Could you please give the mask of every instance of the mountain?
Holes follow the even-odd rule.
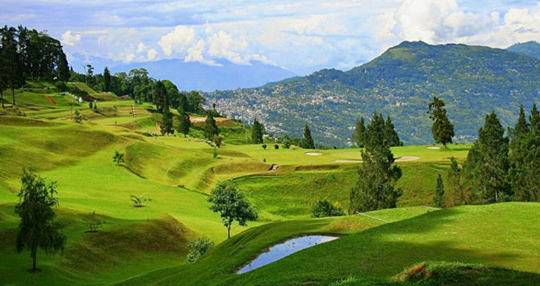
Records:
[[[93,65],[95,74],[102,73],[106,65],[112,73],[123,72],[127,73],[132,69],[144,68],[149,71],[150,76],[156,79],[166,79],[170,80],[177,85],[180,90],[190,90],[209,91],[256,87],[263,85],[267,83],[281,80],[295,76],[295,74],[282,68],[257,61],[251,61],[249,65],[244,65],[236,64],[226,60],[216,60],[217,65],[213,66],[208,65],[197,62],[186,62],[176,59],[145,62],[124,63],[105,59],[97,57],[86,57],[80,54],[76,54],[70,57],[70,63],[78,72],[84,72],[84,67],[87,63]]]
[[[470,142],[475,138],[488,113],[495,110],[506,127],[515,124],[520,103],[529,109],[534,101],[540,99],[540,61],[524,55],[506,50],[454,44],[442,45],[431,45],[421,42],[404,42],[399,45],[389,49],[373,61],[345,72],[333,69],[321,70],[305,77],[300,77],[270,84],[257,88],[205,93],[208,103],[215,103],[219,111],[245,121],[251,121],[256,117],[264,123],[267,131],[273,133],[300,136],[305,123],[309,124],[315,140],[326,145],[347,146],[356,120],[361,117],[370,119],[374,110],[390,116],[402,140],[407,144],[421,144],[432,143],[431,122],[426,114],[428,104],[436,94],[447,104],[448,115],[456,127],[456,142]]]
[[[521,53],[535,58],[540,59],[540,45],[538,42],[534,41],[529,41],[531,42],[520,43],[513,45],[507,49],[510,51]]]

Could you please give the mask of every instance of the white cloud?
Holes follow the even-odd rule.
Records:
[[[148,49],[146,45],[144,43],[140,42],[137,47],[137,52],[140,53],[144,52]]]
[[[204,40],[199,40],[196,44],[188,49],[187,55],[184,60],[186,62],[198,62],[213,66],[220,66],[216,62],[212,60],[206,59],[204,55],[205,53],[205,48],[206,44]]]
[[[81,35],[79,34],[72,35],[72,32],[69,30],[62,34],[62,43],[65,45],[72,46],[80,42],[81,40]]]
[[[147,60],[150,61],[155,60],[158,54],[157,50],[153,49],[149,49],[151,50],[148,50],[147,55]]]
[[[187,50],[189,46],[195,39],[195,31],[193,28],[185,26],[176,26],[174,30],[169,33],[165,35],[159,40],[158,44],[164,51],[165,55],[169,56],[178,51],[183,52]]]

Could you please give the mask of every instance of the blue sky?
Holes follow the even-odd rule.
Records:
[[[540,5],[538,1],[412,0],[301,0],[297,1],[271,0],[250,1],[244,0],[154,0],[117,1],[111,0],[43,0],[2,0],[0,4],[0,23],[10,25],[22,25],[42,31],[46,30],[52,36],[61,40],[68,55],[78,54],[107,58],[117,61],[128,62],[150,61],[173,58],[215,65],[218,59],[225,59],[240,64],[248,64],[252,59],[283,67],[299,74],[306,74],[322,68],[336,68],[346,70],[370,60],[379,55],[388,48],[406,40],[422,40],[432,44],[461,43],[505,48],[515,43],[533,40],[540,41]]]

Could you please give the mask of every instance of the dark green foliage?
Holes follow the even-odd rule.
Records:
[[[435,95],[433,98],[433,102],[430,102],[428,106],[428,113],[431,120],[433,121],[432,130],[433,139],[434,139],[436,143],[442,143],[446,149],[447,143],[452,143],[452,138],[455,134],[454,133],[454,125],[451,123],[446,114],[445,103],[437,97]]]
[[[23,63],[24,60],[19,48],[19,43],[17,37],[17,30],[12,27],[5,26],[4,28],[0,29],[0,33],[1,39],[0,57],[4,58],[4,66],[0,67],[0,77],[4,83],[3,85],[10,88],[12,92],[12,106],[16,106],[15,89],[22,87],[25,82],[26,75]]]
[[[56,216],[53,207],[58,206],[58,199],[54,197],[57,194],[55,181],[48,184],[46,184],[45,180],[31,170],[24,169],[21,178],[21,189],[19,195],[19,202],[15,208],[15,212],[20,216],[21,220],[19,225],[16,243],[17,252],[20,252],[25,249],[29,249],[33,261],[32,272],[37,271],[37,253],[38,247],[44,250],[48,254],[53,254],[63,251],[67,238],[62,232],[62,228],[55,220]]]
[[[388,116],[386,121],[385,124],[384,136],[388,143],[391,147],[399,146],[403,146],[403,142],[400,139],[391,120],[390,116]],[[382,114],[381,117],[382,119]]]
[[[308,125],[306,124],[304,128],[303,137],[301,142],[300,147],[306,149],[315,149],[315,147],[313,139],[311,135],[311,132]]]
[[[278,150],[279,149],[279,145],[277,144],[274,145],[275,150]]]
[[[332,205],[328,200],[324,199],[325,200],[318,200],[312,208],[311,211],[311,216],[317,218],[321,217],[340,216],[344,216],[345,214],[342,208]]]
[[[484,127],[480,128],[479,133],[479,139],[473,145],[468,155],[466,165],[468,176],[471,180],[472,188],[472,192],[478,192],[481,197],[483,203],[493,203],[507,201],[512,198],[512,190],[508,181],[509,159],[508,153],[509,149],[508,139],[505,135],[504,129],[500,123],[494,111],[490,115],[486,116]],[[473,193],[474,197],[477,196]]]
[[[217,148],[218,147],[214,146],[213,153],[213,157],[215,160],[218,156],[218,153]]]
[[[402,193],[401,189],[395,187],[396,183],[402,175],[401,169],[397,165],[392,165],[395,161],[388,142],[385,137],[385,124],[382,116],[375,113],[374,114],[370,124],[367,128],[367,139],[365,147],[362,151],[363,167],[358,170],[359,178],[355,187],[353,187],[350,193],[350,200],[349,213],[354,213],[389,208],[395,208],[398,200]]]
[[[189,252],[187,256],[187,263],[195,263],[202,255],[215,246],[214,242],[209,239],[210,238],[204,237],[202,238],[198,238],[195,240],[188,243],[188,246]]]
[[[205,121],[205,138],[209,140],[213,140],[216,135],[219,135],[219,129],[213,116],[211,113],[209,113]]]
[[[288,135],[285,135],[283,138],[282,142],[283,144],[283,148],[288,149],[290,149],[291,145],[291,141]]]
[[[178,109],[179,114],[177,117],[177,124],[176,129],[178,134],[184,134],[184,137],[186,137],[190,130],[191,124],[190,118],[188,114],[181,108]]]
[[[254,121],[252,128],[252,143],[254,144],[258,144],[263,143],[263,137],[264,129],[264,125],[262,124],[255,118]]]
[[[105,67],[103,74],[103,85],[104,91],[109,92],[111,87],[111,75],[109,70],[108,67]]]
[[[55,86],[58,92],[64,92],[68,90],[68,88],[65,82],[61,81],[56,81],[55,84]]]
[[[355,131],[353,134],[352,138],[351,138],[353,143],[359,148],[363,148],[365,144],[366,130],[364,118],[362,117],[361,119],[356,121],[355,127]]]
[[[117,150],[115,150],[115,153],[113,157],[113,163],[114,161],[117,165],[118,166],[122,163],[124,163],[125,159],[124,161],[125,154],[120,152]]]
[[[442,208],[446,207],[445,200],[445,193],[443,180],[441,175],[439,172],[437,179],[437,183],[435,193],[433,200],[436,207]]]
[[[165,105],[167,101],[167,108],[169,107],[168,104],[168,98],[167,91],[163,82],[161,81],[157,81],[154,86],[153,94],[154,98],[153,97],[153,102],[156,107],[157,112],[162,113],[164,113]]]
[[[138,196],[136,195],[132,195],[131,194],[130,199],[133,203],[135,208],[136,207],[139,208],[144,207],[144,203],[146,202],[150,202],[153,200],[150,198],[146,197],[146,193],[144,193]]]
[[[451,157],[451,162],[450,169],[447,176],[450,193],[451,193],[453,197],[453,201],[451,202],[453,206],[457,206],[462,205],[466,203],[466,199],[465,194],[463,188],[461,174],[462,174],[462,170],[454,157]]]
[[[93,104],[92,101],[89,101],[89,108],[92,109],[93,108]]]
[[[230,182],[221,182],[211,191],[211,195],[207,200],[211,204],[210,209],[214,212],[220,213],[224,225],[228,231],[228,238],[230,238],[230,232],[233,222],[236,221],[242,226],[246,226],[248,221],[253,221],[257,220],[258,216],[257,212],[246,198],[244,194],[238,191],[238,189]]]
[[[265,151],[267,147],[267,145],[265,144],[263,144],[262,147]]]

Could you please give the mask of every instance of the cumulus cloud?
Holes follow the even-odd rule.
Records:
[[[183,52],[187,51],[190,45],[195,39],[195,31],[193,28],[185,26],[176,26],[174,30],[169,33],[165,35],[159,40],[158,44],[162,49],[164,51],[165,55],[169,56],[178,51]]]
[[[157,50],[153,49],[149,49],[151,50],[148,50],[147,55],[147,60],[151,61],[156,59],[156,57],[158,54]]]
[[[62,34],[62,43],[65,45],[72,46],[80,42],[81,40],[81,35],[79,34],[72,35],[72,32],[69,30]]]

